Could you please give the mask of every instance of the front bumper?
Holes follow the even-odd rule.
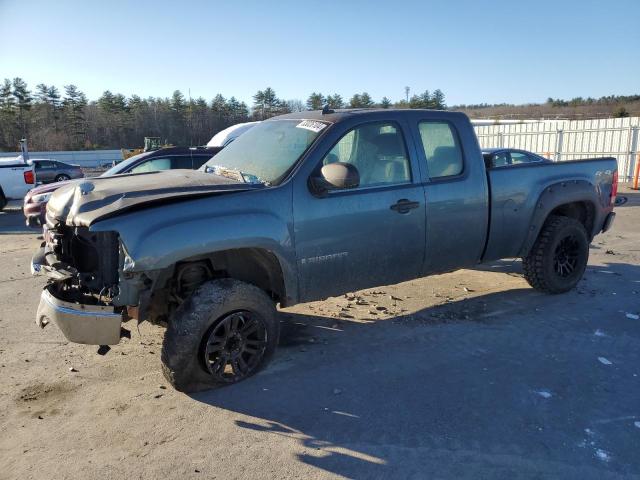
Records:
[[[86,305],[67,302],[57,298],[50,292],[51,285],[43,290],[37,312],[35,323],[43,329],[49,322],[54,322],[60,329],[68,340],[72,342],[93,345],[114,345],[119,343],[121,336],[121,325],[123,318],[122,314],[115,312],[113,307],[94,305]]]

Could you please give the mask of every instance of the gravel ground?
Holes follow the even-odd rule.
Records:
[[[586,277],[575,291],[557,297],[532,291],[523,279],[519,261],[504,261],[481,267],[370,290],[282,310],[283,334],[280,348],[269,368],[241,384],[195,395],[180,394],[169,387],[158,369],[163,329],[146,324],[102,357],[95,347],[69,344],[54,326],[39,331],[33,320],[43,279],[29,276],[29,259],[41,240],[23,226],[20,211],[0,212],[0,450],[0,479],[58,478],[335,478],[640,478],[640,194],[622,190],[630,201],[619,209],[614,230],[595,238]]]

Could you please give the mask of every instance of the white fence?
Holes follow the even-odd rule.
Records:
[[[617,158],[620,181],[631,181],[636,161],[640,161],[640,117],[629,117],[587,120],[548,120],[536,122],[483,125],[477,124],[475,128],[481,147],[508,147],[529,150],[557,161],[603,156],[611,156]]]
[[[66,163],[77,164],[83,167],[97,167],[111,165],[114,160],[122,161],[122,154],[121,150],[87,150],[85,151],[58,151],[36,152],[29,152],[29,157],[33,159],[45,159],[58,160]],[[0,158],[11,157],[17,157],[21,152],[0,152]]]

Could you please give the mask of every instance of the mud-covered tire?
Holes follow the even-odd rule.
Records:
[[[191,392],[209,389],[242,380],[256,373],[267,365],[277,347],[280,328],[274,301],[262,290],[255,286],[233,279],[220,279],[207,282],[197,288],[193,294],[182,303],[170,320],[164,338],[161,357],[164,376],[178,391]],[[218,324],[238,312],[245,312],[258,319],[266,337],[261,344],[261,358],[252,370],[241,378],[222,378],[211,373],[205,358],[208,340]]]
[[[532,287],[540,291],[554,294],[566,292],[574,288],[583,276],[589,258],[589,240],[584,226],[575,219],[563,216],[549,216],[528,255],[523,258],[523,269],[525,278]],[[570,250],[576,252],[570,256],[575,259],[575,265],[568,271],[557,264],[566,262],[559,262],[559,256],[563,253],[562,249],[563,242],[568,242],[571,246]]]

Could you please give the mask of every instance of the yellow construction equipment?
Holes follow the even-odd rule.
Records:
[[[168,144],[165,139],[164,145],[161,141],[160,137],[144,137],[144,148],[125,148],[121,149],[123,160],[135,155],[145,152],[151,151],[173,146],[174,145]]]

